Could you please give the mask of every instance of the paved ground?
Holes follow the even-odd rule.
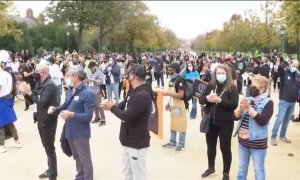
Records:
[[[189,121],[187,134],[186,149],[183,153],[177,153],[173,150],[165,150],[161,148],[162,144],[168,141],[169,137],[169,114],[165,113],[164,130],[164,140],[159,140],[155,137],[152,138],[148,159],[148,172],[150,180],[197,180],[201,179],[201,173],[207,169],[206,144],[204,134],[199,133],[200,113],[197,119]],[[19,101],[16,104],[16,109],[19,121],[16,124],[23,147],[22,149],[13,148],[13,140],[6,141],[8,152],[0,155],[0,180],[33,180],[38,179],[38,175],[46,169],[46,157],[40,141],[36,125],[33,124],[32,115],[33,107],[28,111],[24,112],[24,103]],[[121,168],[121,147],[118,139],[118,135],[120,122],[115,116],[106,111],[107,122],[107,126],[101,128],[94,124],[92,126],[91,148],[94,167],[94,180],[113,180],[122,179]],[[269,146],[268,151],[266,164],[267,180],[300,180],[300,123],[295,123],[291,122],[288,131],[288,137],[292,139],[292,144],[286,144],[279,142],[278,147]],[[75,163],[73,159],[65,156],[62,152],[59,145],[59,139],[63,123],[60,118],[57,130],[56,142],[59,180],[69,180],[74,179],[75,171]],[[236,179],[238,163],[238,147],[237,139],[233,137],[232,144],[232,148],[233,158],[230,175],[232,179]],[[216,173],[207,179],[222,179],[222,159],[220,150],[218,150],[216,162]],[[275,103],[275,112],[271,120],[269,131],[271,131],[276,117],[278,106],[278,92],[273,95]],[[255,179],[252,164],[251,162],[249,169],[249,180]],[[295,114],[298,115],[299,109],[297,104]],[[288,152],[295,155],[292,157],[288,156]]]

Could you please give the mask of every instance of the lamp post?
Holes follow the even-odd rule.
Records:
[[[66,34],[67,36],[67,40],[68,52],[69,50],[69,40],[70,32],[68,30]]]
[[[281,39],[281,53],[285,52],[284,51],[284,41],[285,29],[284,25],[281,25],[280,31]]]

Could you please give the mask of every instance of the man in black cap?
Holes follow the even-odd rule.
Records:
[[[121,143],[123,147],[122,160],[124,179],[147,180],[146,167],[146,157],[150,143],[150,136],[148,127],[150,115],[151,115],[154,96],[150,85],[145,83],[146,72],[143,65],[138,65],[136,64],[130,68],[127,78],[133,89],[125,99],[120,104],[116,104],[112,101],[99,105],[105,110],[109,110],[118,117],[121,121],[121,125],[119,137]]]

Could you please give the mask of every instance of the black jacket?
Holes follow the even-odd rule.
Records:
[[[49,76],[44,82],[44,83],[37,82],[31,97],[34,103],[36,103],[37,108],[37,112],[35,113],[34,114],[35,120],[39,121],[38,122],[38,126],[40,127],[44,127],[48,124],[57,122],[57,115],[49,115],[47,112],[49,107],[52,106],[58,106],[57,92],[56,88],[57,88],[50,78]]]
[[[239,100],[239,94],[236,86],[232,84],[231,91],[225,91],[221,97],[222,101],[218,104],[216,105],[212,103],[208,102],[206,97],[211,91],[215,89],[212,84],[209,84],[206,88],[202,95],[201,95],[199,99],[199,103],[202,105],[206,105],[204,109],[204,113],[209,113],[215,105],[215,117],[213,121],[214,124],[220,127],[229,126],[233,126],[234,118],[234,110],[237,108]],[[223,90],[223,85],[218,85],[217,91],[217,95],[221,94]]]
[[[296,102],[299,93],[300,85],[300,74],[297,72],[290,72],[289,68],[283,63],[281,63],[278,68],[278,69],[280,80],[281,85],[280,83],[279,99],[282,100],[293,103]]]
[[[132,147],[130,148],[139,149],[151,146],[150,145],[149,121],[152,109],[152,99],[153,101],[152,91],[148,84],[144,84],[131,91],[130,95],[125,98],[118,106],[113,106],[111,112],[115,115],[122,120],[119,137],[120,141],[123,146]]]

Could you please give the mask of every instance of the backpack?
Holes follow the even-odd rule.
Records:
[[[181,76],[175,81],[177,81],[182,78],[185,85],[184,94],[184,100],[187,102],[191,100],[195,92],[194,89],[194,85],[192,81],[191,80],[187,80]]]

